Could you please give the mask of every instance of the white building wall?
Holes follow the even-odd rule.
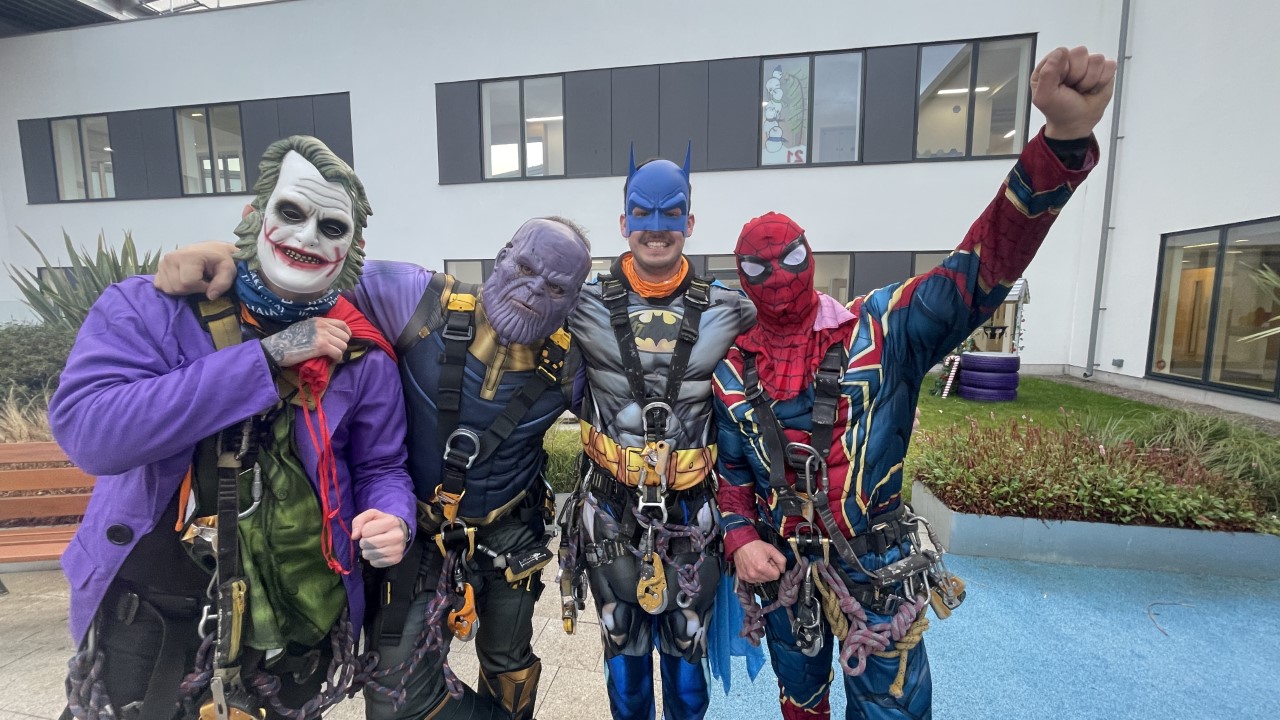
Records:
[[[35,257],[14,229],[20,226],[52,248],[64,229],[86,246],[103,230],[116,241],[127,228],[144,249],[168,247],[203,238],[229,238],[244,197],[220,197],[27,205],[16,127],[19,119],[306,94],[350,92],[355,160],[375,209],[368,233],[370,254],[437,265],[446,257],[492,257],[522,220],[535,215],[564,214],[589,228],[598,256],[615,254],[625,248],[617,229],[622,180],[609,178],[439,186],[436,169],[434,83],[635,65],[1038,33],[1038,55],[1058,45],[1085,44],[1113,55],[1118,42],[1119,0],[1040,1],[794,2],[782,7],[764,0],[655,1],[637,18],[614,3],[574,0],[529,5],[487,0],[433,4],[416,0],[296,0],[0,40],[0,197],[5,223],[0,243],[6,261],[33,266]],[[728,253],[743,222],[769,209],[787,212],[805,227],[817,251],[938,250],[953,247],[996,190],[1010,163],[991,161],[703,173],[694,177],[697,230],[687,246],[690,253]],[[1027,275],[1035,292],[1028,314],[1025,363],[1058,364],[1083,361],[1102,207],[1101,168],[1063,214]],[[1149,67],[1145,101],[1169,106],[1170,67]],[[1142,276],[1134,285],[1152,284],[1154,256],[1122,266]],[[1198,29],[1162,19],[1155,27],[1192,35]],[[1262,40],[1263,22],[1229,24]],[[1115,333],[1115,341],[1145,342],[1145,319],[1141,332]],[[0,301],[17,295],[6,278],[0,278]],[[1138,350],[1108,346],[1106,352],[1137,356]],[[1227,37],[1203,47],[1227,51]],[[1148,154],[1130,149],[1137,167]],[[1162,210],[1175,203],[1151,197]],[[1032,129],[1043,120],[1033,109]],[[1197,26],[1220,22],[1207,16]]]
[[[1136,378],[1145,374],[1161,234],[1280,215],[1280,142],[1276,142],[1276,118],[1280,116],[1280,99],[1272,71],[1280,65],[1280,44],[1275,43],[1275,28],[1280,25],[1280,4],[1260,1],[1215,4],[1183,2],[1172,3],[1136,0],[1131,15],[1130,56],[1125,82],[1112,222],[1114,229],[1108,255],[1098,339],[1098,369]],[[1088,342],[1073,345],[1069,363],[1083,370]],[[1123,369],[1112,368],[1111,359],[1124,359]],[[1086,323],[1076,333],[1088,333]]]

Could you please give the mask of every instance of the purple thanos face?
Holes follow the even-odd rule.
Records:
[[[534,219],[525,223],[496,257],[494,270],[483,286],[482,295],[485,312],[491,325],[504,343],[531,344],[546,338],[563,324],[576,303],[583,282],[589,271],[591,262],[589,250],[568,226],[554,220]]]

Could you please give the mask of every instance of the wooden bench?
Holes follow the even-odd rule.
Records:
[[[0,444],[0,493],[0,521],[17,520],[47,520],[84,515],[95,479],[72,465],[56,442],[38,443]],[[77,529],[77,524],[0,528],[0,564],[55,560],[59,558]],[[2,469],[11,465],[60,463],[59,467],[28,469]],[[54,491],[44,495],[40,491]]]

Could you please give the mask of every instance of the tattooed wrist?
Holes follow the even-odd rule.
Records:
[[[289,358],[299,353],[303,353],[314,348],[318,335],[315,321],[310,319],[292,325],[277,333],[263,339],[262,344],[266,352],[281,366],[290,366]]]

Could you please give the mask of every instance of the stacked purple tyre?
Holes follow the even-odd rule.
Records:
[[[997,402],[1016,400],[1019,377],[1020,358],[1017,354],[998,352],[969,352],[961,355],[959,372],[957,378],[957,393],[963,398],[976,401]]]

